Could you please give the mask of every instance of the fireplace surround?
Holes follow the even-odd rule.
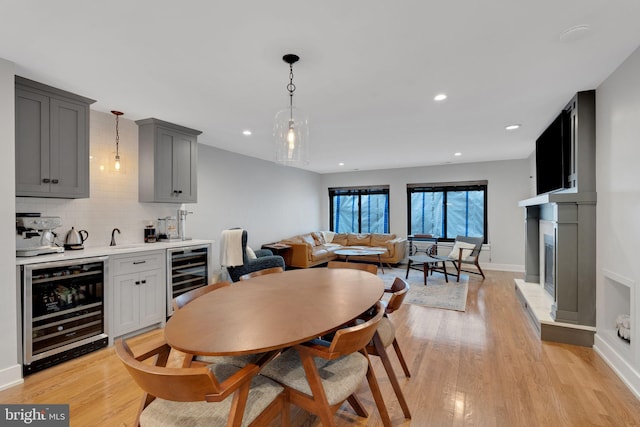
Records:
[[[543,263],[543,267],[541,270],[543,273],[541,277],[544,290],[551,296],[555,297],[555,236],[551,234],[542,234],[543,242]]]
[[[518,202],[525,211],[525,280],[516,280],[516,291],[536,323],[542,339],[588,346],[593,346],[596,321],[596,204],[595,155],[595,91],[578,92],[564,109],[570,117],[571,157],[567,163],[570,167],[568,189],[543,194]],[[537,295],[530,295],[528,291],[533,291]]]

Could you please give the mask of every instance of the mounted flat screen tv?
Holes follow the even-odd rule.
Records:
[[[536,183],[538,195],[556,191],[562,189],[569,188],[571,146],[570,115],[568,111],[562,111],[545,131],[540,135],[536,141]]]

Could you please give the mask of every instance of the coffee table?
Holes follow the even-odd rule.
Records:
[[[380,249],[340,249],[335,251],[336,255],[344,256],[347,263],[350,257],[365,256],[373,256],[377,255],[379,264],[382,272],[384,275],[384,268],[381,259],[381,255],[385,253],[385,251]]]
[[[409,270],[414,269],[419,271],[423,271],[424,279],[424,285],[427,286],[427,276],[430,269],[432,270],[436,268],[430,265],[432,264],[436,264],[440,262],[442,263],[442,269],[438,268],[437,271],[442,271],[445,277],[445,280],[448,284],[448,274],[446,270],[445,261],[441,259],[432,257],[428,255],[414,255],[408,257],[408,261],[407,270],[405,278],[406,280],[408,278]],[[421,264],[421,267],[417,266],[411,264]]]

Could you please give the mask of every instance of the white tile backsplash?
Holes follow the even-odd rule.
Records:
[[[89,234],[85,247],[109,246],[112,228],[118,228],[122,233],[116,236],[117,244],[129,244],[143,242],[143,230],[148,221],[153,221],[166,216],[176,216],[180,204],[158,203],[142,203],[138,201],[138,127],[134,121],[120,117],[119,126],[119,151],[122,162],[122,169],[117,173],[113,167],[115,152],[115,115],[91,110],[90,128],[90,199],[61,199],[16,197],[16,212],[37,212],[49,216],[58,216],[62,218],[63,226],[55,230],[58,235],[59,241],[63,242],[67,232],[73,226],[78,230],[85,229]]]

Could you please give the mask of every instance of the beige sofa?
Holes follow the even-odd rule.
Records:
[[[290,267],[303,268],[316,266],[338,258],[334,251],[345,248],[354,249],[360,248],[377,249],[386,251],[380,255],[380,262],[391,264],[397,264],[405,257],[406,239],[392,234],[385,234],[369,233],[363,234],[320,232],[310,232],[285,239],[280,242],[292,247],[281,254],[284,258],[286,265]],[[378,262],[378,255],[358,256],[356,260]]]

